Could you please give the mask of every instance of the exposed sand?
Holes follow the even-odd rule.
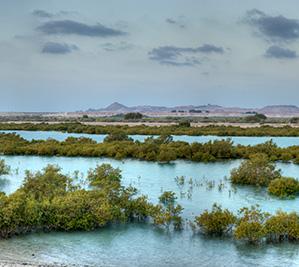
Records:
[[[265,124],[253,123],[226,123],[222,122],[216,123],[210,122],[212,123],[204,123],[200,122],[202,123],[191,123],[192,128],[193,127],[201,127],[214,125],[219,126],[232,126],[244,128],[249,128],[265,126],[278,127],[289,126],[297,128],[299,127],[299,124],[279,123],[269,123]],[[96,126],[96,125],[100,126],[119,125],[126,125],[131,127],[134,126],[146,125],[147,126],[157,126],[159,127],[164,126],[177,125],[177,123],[173,122],[169,123],[161,122],[82,122],[82,124],[87,125],[92,125]]]
[[[240,123],[218,122],[219,123],[211,122],[200,122],[198,123],[191,123],[192,128],[193,127],[201,127],[214,125],[217,126],[231,126],[245,128],[249,128],[265,126],[278,127],[290,126],[295,128],[299,128],[299,123],[295,124],[285,123],[267,123],[263,124],[257,123]],[[164,126],[177,125],[177,123],[175,122],[80,122],[84,125],[101,126],[124,126],[126,125],[131,127],[136,126],[144,125],[146,126],[159,127]],[[9,121],[7,122],[0,122],[3,123],[19,124],[26,123],[39,124],[43,122],[37,121]],[[66,122],[60,121],[61,122],[53,121],[49,121],[44,123],[51,124],[70,123]]]
[[[25,267],[23,266],[30,267],[69,267],[78,267],[78,265],[71,265],[57,264],[53,264],[35,263],[30,262],[14,261],[4,261],[0,260],[0,267]]]
[[[0,267],[25,267],[23,266],[32,267],[55,267],[55,265],[49,265],[39,264],[35,264],[23,262],[18,263],[12,262],[4,262],[0,261]]]

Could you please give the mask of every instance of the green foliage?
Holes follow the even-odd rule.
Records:
[[[217,205],[216,202],[213,206],[211,211],[206,210],[199,216],[195,217],[195,222],[204,234],[212,235],[221,236],[230,232],[231,232],[233,226],[236,220],[236,217],[230,211],[226,209],[222,209],[220,205]]]
[[[185,128],[191,127],[191,125],[190,121],[186,120],[179,122],[179,127],[187,127]]]
[[[174,205],[177,198],[174,192],[170,191],[166,191],[164,192],[163,192],[159,198],[160,203],[161,203],[166,206],[169,206]]]
[[[159,155],[158,153],[157,160],[160,162],[169,162],[177,159],[176,154],[174,149],[169,149],[166,147],[162,147],[160,150]]]
[[[250,116],[246,117],[245,120],[246,122],[257,123],[265,121],[268,118],[263,114],[261,114],[257,113],[257,114]]]
[[[104,142],[108,142],[123,141],[133,141],[133,139],[129,137],[128,136],[125,132],[121,131],[115,131],[111,133],[105,137]]]
[[[176,199],[175,193],[170,191],[165,191],[159,198],[161,204],[153,208],[153,215],[154,223],[159,226],[166,226],[168,230],[170,226],[173,225],[174,229],[178,230],[182,229],[182,219],[181,214],[183,210],[182,206],[178,204],[175,203]]]
[[[244,208],[240,209],[239,213],[241,216],[238,221],[234,233],[234,235],[237,240],[241,240],[245,241],[249,243],[257,243],[261,241],[262,239],[266,237],[266,229],[264,224],[266,220],[269,216],[269,214],[261,211],[258,207],[254,206],[250,207],[252,208]]]
[[[94,170],[90,170],[87,178],[90,184],[90,186],[94,187],[95,189],[99,189],[103,191],[108,195],[110,195],[110,197],[114,196],[118,196],[122,188],[121,185],[121,173],[120,169],[116,168],[117,169],[113,168],[110,164],[103,164],[99,166],[97,166]]]
[[[293,124],[298,123],[299,123],[299,117],[294,117],[290,119],[290,123],[295,123]]]
[[[263,211],[256,206],[253,206],[249,208],[245,207],[239,210],[238,216],[236,216],[231,212],[227,210],[223,210],[220,205],[214,204],[211,212],[206,210],[200,215],[195,218],[195,222],[196,224],[204,234],[211,235],[216,235],[220,236],[225,234],[243,242],[253,244],[257,244],[263,242],[273,242],[277,243],[285,241],[299,241],[299,215],[295,212],[286,213],[288,212],[278,211],[272,215]]]
[[[117,159],[132,158],[144,160],[166,162],[178,159],[189,160],[200,162],[212,162],[217,160],[236,159],[245,159],[252,158],[254,154],[263,154],[267,156],[269,161],[285,160],[299,163],[299,146],[294,146],[286,148],[279,148],[271,141],[253,146],[234,145],[230,139],[210,141],[206,143],[190,143],[179,141],[173,141],[173,136],[164,134],[156,138],[152,137],[146,138],[144,142],[132,142],[130,138],[126,135],[124,131],[119,131],[112,133],[106,137],[105,142],[100,143],[88,138],[78,138],[70,137],[65,140],[60,142],[55,140],[35,140],[29,141],[14,134],[0,134],[0,153],[7,155],[33,155],[56,156],[62,156],[73,157],[77,156],[88,157],[108,157]]]
[[[130,113],[126,113],[124,117],[125,120],[139,120],[143,118],[143,115],[141,113],[137,112],[132,112]]]
[[[299,191],[299,183],[296,179],[289,177],[280,177],[282,178],[277,178],[271,181],[268,186],[268,192],[273,195],[281,198],[292,197],[294,197]]]
[[[42,230],[70,231],[83,230],[87,231],[102,227],[115,222],[128,222],[134,220],[145,222],[151,218],[155,221],[158,215],[163,217],[163,224],[168,226],[172,223],[177,230],[181,225],[181,219],[179,215],[182,209],[179,205],[155,206],[148,202],[146,196],[136,196],[137,190],[132,187],[124,188],[121,184],[121,177],[120,170],[112,168],[109,164],[103,164],[90,171],[88,177],[91,186],[90,190],[83,189],[78,186],[74,186],[74,179],[62,174],[60,168],[49,165],[42,171],[34,173],[27,172],[23,186],[14,193],[8,196],[3,193],[0,194],[0,238],[7,238],[19,234]]]
[[[280,177],[280,171],[275,169],[275,164],[268,159],[267,155],[259,153],[261,154],[255,154],[251,156],[249,160],[243,161],[239,167],[231,171],[231,182],[235,184],[248,185],[265,186],[269,184],[273,180]]]
[[[274,242],[281,242],[287,240],[292,241],[299,240],[299,215],[294,212],[288,213],[280,211],[279,211],[274,215],[273,215],[265,222],[265,226],[267,237],[268,240]]]
[[[27,170],[26,175],[23,186],[17,191],[23,192],[27,195],[40,202],[43,198],[51,199],[55,196],[60,196],[65,194],[69,190],[73,189],[72,183],[72,179],[60,173],[60,168],[52,165],[48,165],[42,172],[32,173]]]
[[[0,130],[16,130],[39,131],[59,131],[71,133],[103,134],[108,134],[115,131],[123,131],[128,135],[140,134],[147,135],[188,135],[192,136],[205,135],[230,136],[299,136],[299,128],[289,126],[277,127],[266,126],[258,127],[249,127],[251,128],[233,126],[213,125],[198,127],[177,127],[177,125],[163,126],[148,126],[142,125],[138,126],[116,125],[109,125],[105,126],[99,125],[88,125],[77,122],[78,123],[59,123],[55,124],[41,123],[0,123]]]
[[[49,219],[52,223],[51,228],[65,231],[82,230],[92,230],[96,228],[105,226],[112,221],[116,219],[113,213],[113,204],[106,198],[97,192],[81,190],[77,190],[73,192],[70,192],[64,196],[56,196],[51,202],[48,208],[48,212],[50,209],[51,215]]]
[[[154,136],[145,139],[145,143],[150,143],[158,145],[167,144],[171,143],[172,141],[173,143],[173,137],[170,135],[162,135],[156,138],[152,137]]]
[[[6,175],[10,173],[10,168],[7,164],[6,166],[5,160],[1,159],[0,162],[0,176],[2,175]]]

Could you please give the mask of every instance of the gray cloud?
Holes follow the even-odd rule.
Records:
[[[53,14],[43,10],[42,10],[37,9],[33,11],[32,14],[33,15],[37,17],[46,18],[51,18],[55,15]]]
[[[45,34],[51,35],[56,34],[62,34],[66,35],[73,34],[84,36],[97,37],[109,37],[125,35],[126,33],[122,31],[115,29],[107,27],[99,23],[95,25],[89,25],[71,20],[57,20],[55,21],[50,21],[46,22],[37,28],[37,30]]]
[[[166,18],[165,22],[169,24],[175,25],[181,28],[185,28],[186,26],[183,20],[183,16],[181,16],[177,19],[170,18]]]
[[[121,51],[125,50],[129,50],[133,48],[135,46],[132,44],[130,44],[126,42],[122,41],[123,42],[116,43],[106,42],[108,43],[101,44],[101,46],[105,51],[110,52]]]
[[[254,9],[247,12],[246,15],[245,22],[255,27],[259,32],[261,34],[267,39],[273,42],[278,41],[290,41],[299,38],[299,21],[295,19],[290,19],[283,16],[270,16],[259,10]]]
[[[174,19],[168,18],[167,17],[166,22],[172,24],[176,24],[177,23]]]
[[[66,54],[70,53],[75,50],[78,50],[78,47],[75,45],[71,45],[64,43],[48,42],[43,46],[42,53],[57,54]]]
[[[286,59],[292,59],[297,58],[297,54],[296,51],[285,48],[280,47],[275,45],[274,45],[270,47],[269,47],[266,51],[264,56],[269,58]]]
[[[200,54],[198,53],[207,54],[213,53],[224,54],[224,48],[209,44],[205,44],[195,48],[188,47],[182,48],[183,47],[167,46],[159,47],[154,49],[148,53],[150,59],[158,62],[163,65],[184,66],[195,66],[201,64],[200,60],[195,57],[190,57],[187,55],[194,54]]]
[[[34,9],[31,14],[36,17],[48,19],[56,17],[66,16],[71,15],[75,15],[79,13],[74,11],[69,11],[61,10],[55,13],[47,12],[49,11],[38,9]]]

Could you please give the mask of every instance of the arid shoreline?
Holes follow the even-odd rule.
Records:
[[[266,126],[278,128],[288,126],[295,128],[299,128],[299,123],[262,123],[264,124],[258,123],[243,123],[221,122],[209,122],[205,123],[204,121],[199,123],[191,123],[191,127],[195,127],[218,126],[230,126],[244,128],[252,128]],[[171,122],[79,122],[83,125],[100,126],[127,126],[131,127],[144,125],[145,126],[159,127],[164,126],[169,126],[176,125],[179,123]],[[49,121],[45,122],[37,121],[8,121],[6,122],[0,122],[0,124],[8,124],[6,123],[13,124],[39,124],[44,123],[52,125],[66,123],[71,123],[67,121]]]

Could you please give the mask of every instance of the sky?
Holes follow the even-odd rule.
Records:
[[[104,107],[116,101],[129,106],[138,105],[164,105],[162,106],[216,104],[224,106],[257,107],[275,104],[289,104],[298,105],[299,69],[299,2],[292,0],[252,0],[248,1],[232,0],[86,0],[0,0],[0,111],[72,111]]]

